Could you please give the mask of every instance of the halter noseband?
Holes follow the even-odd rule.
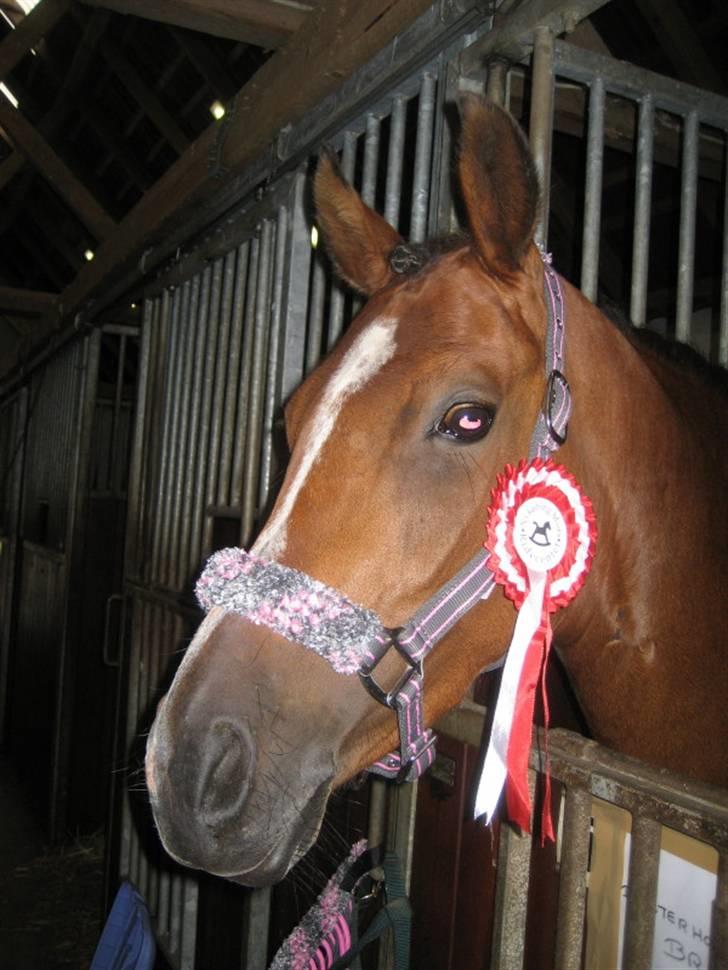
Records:
[[[387,629],[375,613],[351,602],[338,591],[297,570],[253,556],[241,549],[225,549],[212,555],[196,587],[197,600],[207,612],[215,605],[239,614],[321,654],[339,674],[356,674],[373,698],[396,713],[400,738],[400,750],[386,755],[368,770],[396,781],[413,781],[433,763],[435,739],[433,731],[424,727],[422,698],[424,659],[440,639],[478,602],[489,597],[495,585],[494,576],[485,564],[489,553],[483,548],[453,578],[424,603],[403,628]],[[547,317],[545,360],[547,383],[544,401],[530,442],[529,458],[546,458],[565,441],[571,406],[570,388],[563,374],[565,343],[564,303],[560,281],[547,255],[542,253]],[[393,648],[407,664],[407,669],[392,690],[385,691],[374,678],[375,669]]]

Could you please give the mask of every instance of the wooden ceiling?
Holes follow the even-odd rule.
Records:
[[[192,170],[195,151],[201,152],[214,125],[210,105],[227,102],[255,77],[257,95],[248,95],[245,108],[253,122],[276,91],[279,101],[287,95],[301,109],[338,81],[336,75],[369,57],[386,30],[390,35],[429,4],[429,0],[79,0],[44,0],[26,16],[16,0],[0,0],[0,79],[18,100],[17,109],[0,93],[0,377],[18,364],[27,352],[100,285],[101,277],[84,255],[93,252],[96,262],[124,259],[144,240],[138,225],[151,218],[162,228],[161,208],[174,206],[175,180]],[[728,4],[723,0],[612,0],[590,17],[591,38],[616,56],[722,94],[728,93]],[[252,150],[242,130],[234,160],[243,167]],[[502,9],[534,5],[538,0],[503,0]],[[343,36],[351,40],[333,52],[332,38]],[[277,106],[269,111],[271,125],[275,126]]]

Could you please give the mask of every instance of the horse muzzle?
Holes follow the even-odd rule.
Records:
[[[179,862],[254,887],[278,882],[316,839],[335,774],[333,749],[320,735],[321,717],[305,723],[294,701],[288,708],[275,669],[266,668],[261,642],[241,644],[238,618],[225,616],[205,635],[209,620],[198,632],[168,694],[161,702],[147,743],[146,774],[155,822],[166,851]],[[273,635],[256,631],[252,639],[268,639]]]

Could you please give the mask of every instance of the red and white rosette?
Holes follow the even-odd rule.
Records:
[[[487,565],[519,611],[504,667],[488,750],[476,795],[475,818],[484,814],[490,823],[505,785],[508,817],[526,831],[530,830],[531,809],[528,782],[528,764],[536,687],[541,680],[547,718],[548,714],[543,677],[552,637],[550,614],[570,601],[583,586],[595,552],[596,526],[592,506],[572,475],[561,466],[537,458],[514,467],[508,465],[493,489],[485,547],[491,552]],[[554,838],[548,802],[545,796],[542,838]]]

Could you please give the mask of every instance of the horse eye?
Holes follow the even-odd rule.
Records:
[[[450,407],[438,423],[435,429],[439,434],[465,442],[471,442],[481,440],[488,432],[493,422],[494,414],[492,409],[481,404],[471,403],[459,403]]]

